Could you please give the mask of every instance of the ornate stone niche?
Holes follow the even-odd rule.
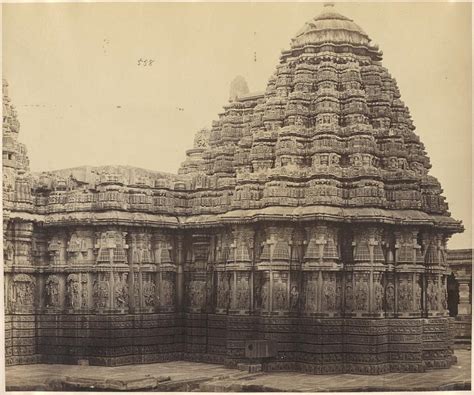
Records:
[[[67,244],[67,250],[68,263],[75,266],[86,265],[92,265],[95,263],[94,248],[94,238],[93,231],[85,230],[78,230],[73,232]]]
[[[256,296],[258,299],[255,303],[262,311],[270,313],[285,314],[289,313],[290,307],[289,301],[290,297],[291,272],[290,267],[292,253],[291,248],[294,229],[291,227],[279,227],[272,225],[267,225],[264,230],[265,239],[261,244],[261,252],[256,267],[259,287],[263,287]]]
[[[31,275],[22,273],[13,275],[13,276],[10,282],[10,287],[8,291],[7,304],[10,308],[10,310],[16,313],[32,313],[36,307],[35,299],[36,301],[36,279]]]
[[[131,231],[129,237],[130,239],[129,246],[131,253],[132,264],[150,264],[154,263],[152,252],[151,234],[142,232],[137,232]]]
[[[240,226],[233,227],[230,236],[227,240],[228,254],[225,271],[229,275],[221,275],[222,279],[230,275],[229,288],[230,305],[229,308],[232,313],[247,314],[252,308],[252,297],[254,276],[252,271],[253,263],[253,252],[255,232],[251,226]],[[223,280],[221,280],[221,290],[225,292],[226,290]],[[226,306],[225,300],[221,300],[221,306]],[[219,307],[220,311],[226,307]],[[224,294],[221,299],[225,298]]]
[[[340,257],[338,235],[338,228],[332,225],[314,225],[312,226],[306,226],[306,232],[307,238],[304,259],[303,270],[308,270],[315,269],[338,270],[340,267],[339,263]]]
[[[154,247],[155,241],[155,237],[151,232],[141,229],[136,229],[130,228],[128,234],[128,262],[129,264],[127,276],[127,289],[129,293],[128,307],[134,312],[143,311],[153,311],[158,307],[159,297],[157,286],[157,268],[155,260],[156,251]]]
[[[206,295],[207,291],[206,286],[206,278],[201,275],[197,273],[192,273],[189,277],[189,279],[186,283],[185,293],[187,300],[187,307],[193,312],[201,312],[205,308],[206,300]]]
[[[188,251],[185,267],[185,290],[186,306],[189,312],[202,312],[207,309],[209,300],[209,293],[208,286],[212,280],[213,276],[213,266],[209,259],[210,257],[210,244],[211,240],[209,235],[201,234],[193,234],[190,247]]]
[[[176,286],[175,288],[176,280],[176,276],[174,272],[167,272],[163,277],[161,281],[160,288],[160,306],[161,310],[174,311],[176,308]]]
[[[93,293],[94,309],[101,311],[110,308],[111,304],[110,274],[107,272],[98,272],[95,277],[93,283]]]
[[[4,264],[7,266],[11,266],[13,265],[14,255],[14,245],[12,241],[8,240],[6,240],[5,242],[4,240],[3,252]]]
[[[174,249],[172,235],[159,231],[153,234],[152,238],[153,258],[154,262],[153,271],[154,269],[153,278],[149,278],[149,288],[154,284],[155,294],[155,310],[157,307],[161,311],[174,311],[175,307],[175,285],[177,268],[174,259]],[[151,308],[151,304],[144,303],[146,308]],[[152,301],[150,296],[149,300]]]
[[[84,293],[84,287],[86,286],[84,277],[83,276],[82,291],[83,298],[82,301],[82,305],[84,305],[84,297],[88,295],[92,295],[92,297],[89,301],[94,309],[99,312],[106,311],[121,313],[127,313],[129,310],[129,272],[122,270],[109,270],[105,271],[97,272],[92,283],[92,287],[88,286],[87,289],[87,294]]]
[[[64,283],[63,276],[53,274],[46,277],[45,283],[44,294],[44,306],[46,310],[61,310],[64,305]]]
[[[114,272],[113,296],[113,308],[123,311],[127,310],[129,306],[128,274],[127,272]]]
[[[91,297],[90,274],[83,272],[70,273],[72,274],[67,275],[66,280],[66,296],[65,301],[66,309],[70,312],[81,312],[88,311],[91,307]]]
[[[57,266],[65,266],[67,263],[67,235],[63,232],[56,234],[52,235],[48,243],[48,247],[47,247],[50,259],[50,265]]]
[[[128,261],[127,256],[128,244],[127,246],[126,239],[127,233],[117,230],[107,230],[105,231],[96,233],[96,242],[95,249],[97,252],[97,264],[102,265],[108,264],[114,266],[126,265]]]
[[[226,314],[230,308],[231,294],[231,281],[233,277],[232,273],[225,271],[219,271],[217,274],[217,294],[216,309],[216,313],[222,314]]]

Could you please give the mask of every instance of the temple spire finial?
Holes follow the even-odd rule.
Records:
[[[335,3],[333,2],[325,2],[324,5],[325,8],[329,8],[329,7],[333,8],[335,5]]]

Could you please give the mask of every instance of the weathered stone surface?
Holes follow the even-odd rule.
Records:
[[[261,363],[264,371],[298,370],[319,374],[339,373],[378,374],[447,368],[454,362],[447,310],[446,278],[449,273],[445,246],[451,234],[463,230],[460,223],[451,218],[438,181],[428,174],[430,164],[394,80],[381,64],[382,54],[354,21],[328,10],[307,24],[283,54],[264,94],[249,94],[241,82],[210,130],[200,130],[177,176],[124,166],[83,167],[36,174],[29,172],[25,147],[18,142],[19,123],[3,83],[4,107],[4,248],[6,347],[6,365],[42,362],[117,366],[182,359],[220,363],[233,367],[249,363],[244,347],[248,340],[271,340],[277,344],[276,355]]]

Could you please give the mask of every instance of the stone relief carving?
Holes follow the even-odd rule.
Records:
[[[93,243],[92,239],[81,233],[76,232],[72,234],[67,246],[66,250],[72,263],[83,263],[92,258],[89,254],[89,252],[92,252],[93,247]]]
[[[98,250],[97,263],[109,263],[111,259],[110,251],[112,251],[112,259],[114,263],[126,263],[127,259],[126,250],[128,249],[128,245],[126,243],[126,237],[127,233],[118,231],[104,231],[106,232],[97,233],[96,236],[97,244],[96,242],[95,248]]]
[[[291,288],[290,293],[290,310],[295,311],[299,309],[299,303],[300,297],[298,289],[299,288],[295,285],[294,284]]]
[[[155,304],[155,298],[156,288],[154,280],[151,277],[147,276],[148,277],[145,282],[144,280],[143,289],[143,293],[144,305],[147,307],[153,307]]]
[[[230,295],[230,287],[229,283],[230,279],[230,275],[227,273],[219,273],[218,281],[217,300],[217,307],[221,309],[226,309],[229,307]]]
[[[115,273],[114,278],[114,291],[115,307],[122,309],[128,307],[128,285],[127,281],[128,273]]]
[[[382,311],[383,309],[384,293],[384,289],[383,285],[379,282],[381,280],[376,280],[374,283],[374,305],[375,311]]]
[[[287,286],[286,282],[282,281],[283,280],[279,280],[274,282],[273,287],[273,304],[274,302],[273,309],[275,311],[283,311],[288,309]]]
[[[86,273],[82,273],[81,278],[81,308],[86,309],[89,307],[89,281],[88,274]]]
[[[34,296],[36,284],[35,278],[29,275],[25,274],[16,274],[13,278],[11,291],[9,299],[13,308],[13,309],[30,308],[34,307]]]
[[[322,307],[324,311],[328,310],[330,311],[335,310],[336,306],[336,288],[335,279],[334,275],[330,274],[325,274],[327,275],[323,275],[323,283],[324,281],[323,290],[323,294]]]
[[[404,312],[411,311],[412,309],[412,285],[407,280],[403,280],[400,284],[398,290],[398,309],[400,312]]]
[[[163,280],[161,284],[162,288],[162,305],[167,306],[171,306],[174,304],[175,292],[175,285],[173,281],[169,280]]]
[[[439,308],[438,284],[435,281],[432,280],[428,281],[427,290],[427,299],[428,309],[433,311],[437,311]]]
[[[59,287],[60,281],[58,276],[54,275],[49,275],[46,280],[45,293],[45,307],[60,307],[60,291]]]
[[[360,274],[356,276],[356,281],[354,293],[355,293],[354,302],[354,309],[357,311],[366,311],[368,307],[368,279],[366,274]]]
[[[81,299],[80,292],[80,279],[79,274],[70,274],[66,280],[66,306],[74,310],[81,308],[80,297]]]
[[[387,310],[390,311],[394,311],[395,305],[395,288],[393,283],[391,282],[390,281],[387,285],[386,292],[386,300]]]
[[[206,292],[206,283],[203,281],[199,281],[193,280],[188,283],[188,293],[189,305],[194,308],[200,308],[204,307]]]
[[[245,309],[249,309],[249,304],[250,292],[248,275],[240,275],[237,283],[236,296],[236,304],[235,308],[243,310]]]
[[[57,236],[53,236],[53,237],[48,244],[48,250],[50,257],[51,261],[50,262],[55,265],[62,263],[63,259],[62,251],[64,247],[64,242]]]
[[[318,290],[317,281],[313,280],[315,279],[310,280],[308,279],[306,290],[306,297],[305,310],[308,312],[315,312],[317,308]]]
[[[108,307],[108,302],[110,294],[110,290],[109,279],[110,273],[98,273],[96,280],[94,282],[94,303],[95,307],[99,309],[103,309]]]

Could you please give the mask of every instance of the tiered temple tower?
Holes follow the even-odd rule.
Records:
[[[234,83],[234,94],[210,130],[199,131],[178,176],[128,167],[78,168],[39,174],[29,173],[24,147],[17,142],[18,122],[4,87],[4,222],[7,364],[43,362],[74,363],[85,358],[92,364],[112,365],[182,359],[217,362],[232,366],[245,361],[246,340],[276,340],[278,355],[264,362],[264,370],[298,370],[314,373],[350,373],[422,372],[429,368],[447,368],[453,363],[446,299],[446,242],[453,233],[462,231],[461,223],[451,218],[438,181],[428,174],[430,163],[393,78],[381,64],[382,54],[363,30],[351,20],[327,8],[322,14],[307,23],[291,42],[262,94],[250,94],[240,79]]]

